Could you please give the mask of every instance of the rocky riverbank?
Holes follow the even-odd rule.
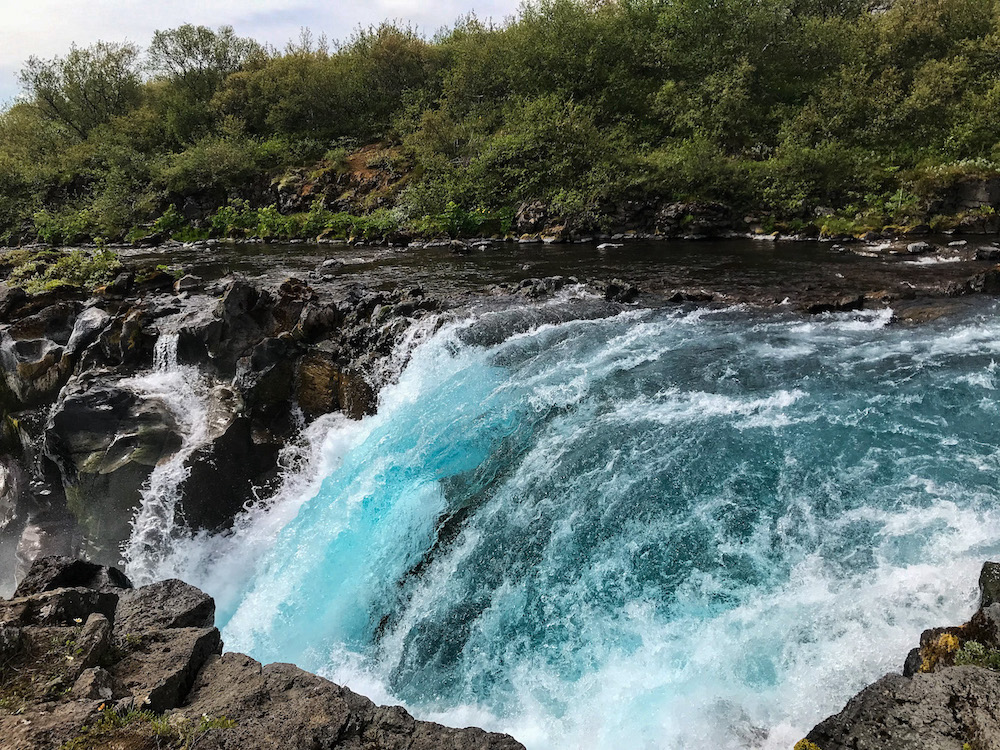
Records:
[[[922,632],[919,645],[910,652],[902,666],[902,673],[888,674],[852,698],[841,712],[823,721],[795,746],[795,750],[993,750],[1000,747],[1000,563],[987,562],[983,567],[979,582],[980,602],[978,611],[962,626],[933,628]]]
[[[431,750],[514,750],[523,746],[508,736],[471,729],[454,729],[416,720],[400,707],[379,707],[360,695],[288,664],[263,665],[242,654],[224,652],[219,632],[214,626],[215,603],[209,595],[175,579],[136,589],[119,570],[68,558],[37,559],[9,601],[0,601],[0,735],[5,750],[83,750],[114,747],[132,750],[288,748],[379,750]]]
[[[318,259],[301,246],[284,256],[261,256],[258,262],[272,276],[253,280],[213,273],[216,247],[200,247],[180,278],[142,259],[125,257],[121,274],[93,292],[67,285],[34,295],[0,283],[0,403],[3,443],[0,459],[0,592],[9,592],[34,558],[50,554],[81,555],[101,564],[120,564],[124,544],[139,551],[169,542],[168,534],[225,531],[245,506],[267,496],[280,478],[281,463],[307,423],[334,412],[355,420],[375,410],[377,389],[401,367],[408,339],[440,323],[442,313],[471,306],[535,304],[571,291],[595,308],[586,314],[611,314],[629,304],[668,305],[739,304],[773,305],[813,314],[891,306],[902,319],[919,320],[938,315],[972,294],[1000,292],[999,247],[919,242],[800,250],[783,260],[757,243],[742,255],[727,255],[708,244],[686,243],[692,258],[665,268],[662,263],[672,246],[625,246],[616,262],[616,247],[579,248],[576,261],[589,278],[541,275],[571,260],[560,256],[546,266],[548,254],[508,260],[508,251],[488,246],[415,250],[367,259],[362,247],[340,255],[316,248]]]

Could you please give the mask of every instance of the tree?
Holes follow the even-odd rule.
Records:
[[[132,109],[140,100],[141,84],[138,62],[138,48],[132,44],[99,42],[89,47],[79,48],[74,45],[66,56],[45,60],[32,56],[19,74],[19,83],[45,118],[62,124],[83,139],[96,127]]]
[[[216,32],[205,26],[186,24],[175,29],[156,31],[147,54],[150,70],[156,75],[169,79],[176,85],[204,101],[209,100],[225,77],[244,68],[251,60],[265,57],[265,49],[254,40],[237,36],[231,26],[221,26]]]

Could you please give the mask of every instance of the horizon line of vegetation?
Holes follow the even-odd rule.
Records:
[[[146,50],[127,42],[99,42],[50,59],[30,58],[18,76],[23,94],[0,114],[0,245],[38,240],[56,244],[135,238],[164,231],[184,236],[382,236],[401,231],[426,235],[508,231],[517,206],[539,201],[553,222],[587,231],[613,226],[624,205],[677,201],[719,201],[770,226],[821,223],[843,232],[911,225],[960,211],[944,197],[957,183],[1000,177],[1000,0],[536,0],[502,23],[485,23],[469,14],[427,40],[407,25],[388,23],[359,30],[335,45],[307,31],[280,51],[235,34],[231,27],[184,26],[156,32]]]

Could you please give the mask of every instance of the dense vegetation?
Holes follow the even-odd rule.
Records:
[[[741,211],[793,223],[842,217],[858,226],[913,222],[926,213],[928,198],[957,180],[1000,174],[1000,1],[979,0],[538,0],[506,24],[490,25],[468,16],[428,41],[408,28],[391,25],[362,30],[333,47],[307,33],[280,51],[221,30],[187,26],[157,33],[145,51],[130,44],[100,43],[51,60],[29,59],[21,74],[22,96],[0,115],[0,243],[37,237],[55,244],[149,234],[384,235],[400,229],[427,233],[505,231],[518,204],[539,199],[556,215],[579,226],[608,224],[622,201],[697,199],[722,201]],[[282,203],[282,185],[297,198]]]

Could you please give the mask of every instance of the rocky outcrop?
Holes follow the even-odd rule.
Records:
[[[170,507],[182,529],[217,532],[228,528],[245,505],[268,491],[277,478],[279,450],[310,420],[336,410],[356,419],[374,412],[378,372],[411,322],[441,307],[416,287],[381,293],[354,286],[337,298],[323,298],[303,281],[292,278],[274,288],[264,288],[236,278],[208,285],[190,275],[176,284],[171,274],[128,270],[87,300],[74,290],[31,296],[10,287],[0,287],[0,418],[16,417],[18,445],[0,456],[0,568],[8,578],[0,581],[0,591],[10,591],[13,556],[28,564],[37,554],[75,552],[106,564],[117,564],[156,467],[177,459],[177,500]],[[193,424],[177,388],[196,389],[201,411]],[[183,386],[160,387],[156,378],[171,368],[187,368]],[[156,347],[164,336],[176,336],[176,364],[170,347]],[[150,381],[154,365],[162,371]]]
[[[921,636],[920,645],[908,655],[901,674],[886,675],[851,699],[842,711],[819,724],[796,746],[797,750],[993,750],[1000,748],[1000,563],[985,563],[980,579],[981,600],[979,609],[969,622],[962,626],[927,630]]]
[[[182,439],[175,417],[164,401],[154,398],[143,398],[128,388],[104,381],[99,373],[93,372],[70,382],[49,418],[44,437],[45,454],[59,467],[69,509],[79,524],[84,536],[84,548],[91,558],[114,564],[119,558],[118,545],[129,536],[131,518],[141,502],[141,491],[155,466],[180,448]]]
[[[214,626],[214,601],[203,592],[176,580],[136,589],[116,570],[66,558],[37,560],[12,600],[0,602],[0,737],[5,750],[42,750],[70,746],[77,750],[116,747],[160,749],[198,747],[218,750],[292,748],[371,750],[516,750],[523,747],[509,736],[474,729],[454,729],[416,720],[400,707],[380,707],[350,690],[287,664],[263,665],[242,654],[224,652],[219,632]]]

